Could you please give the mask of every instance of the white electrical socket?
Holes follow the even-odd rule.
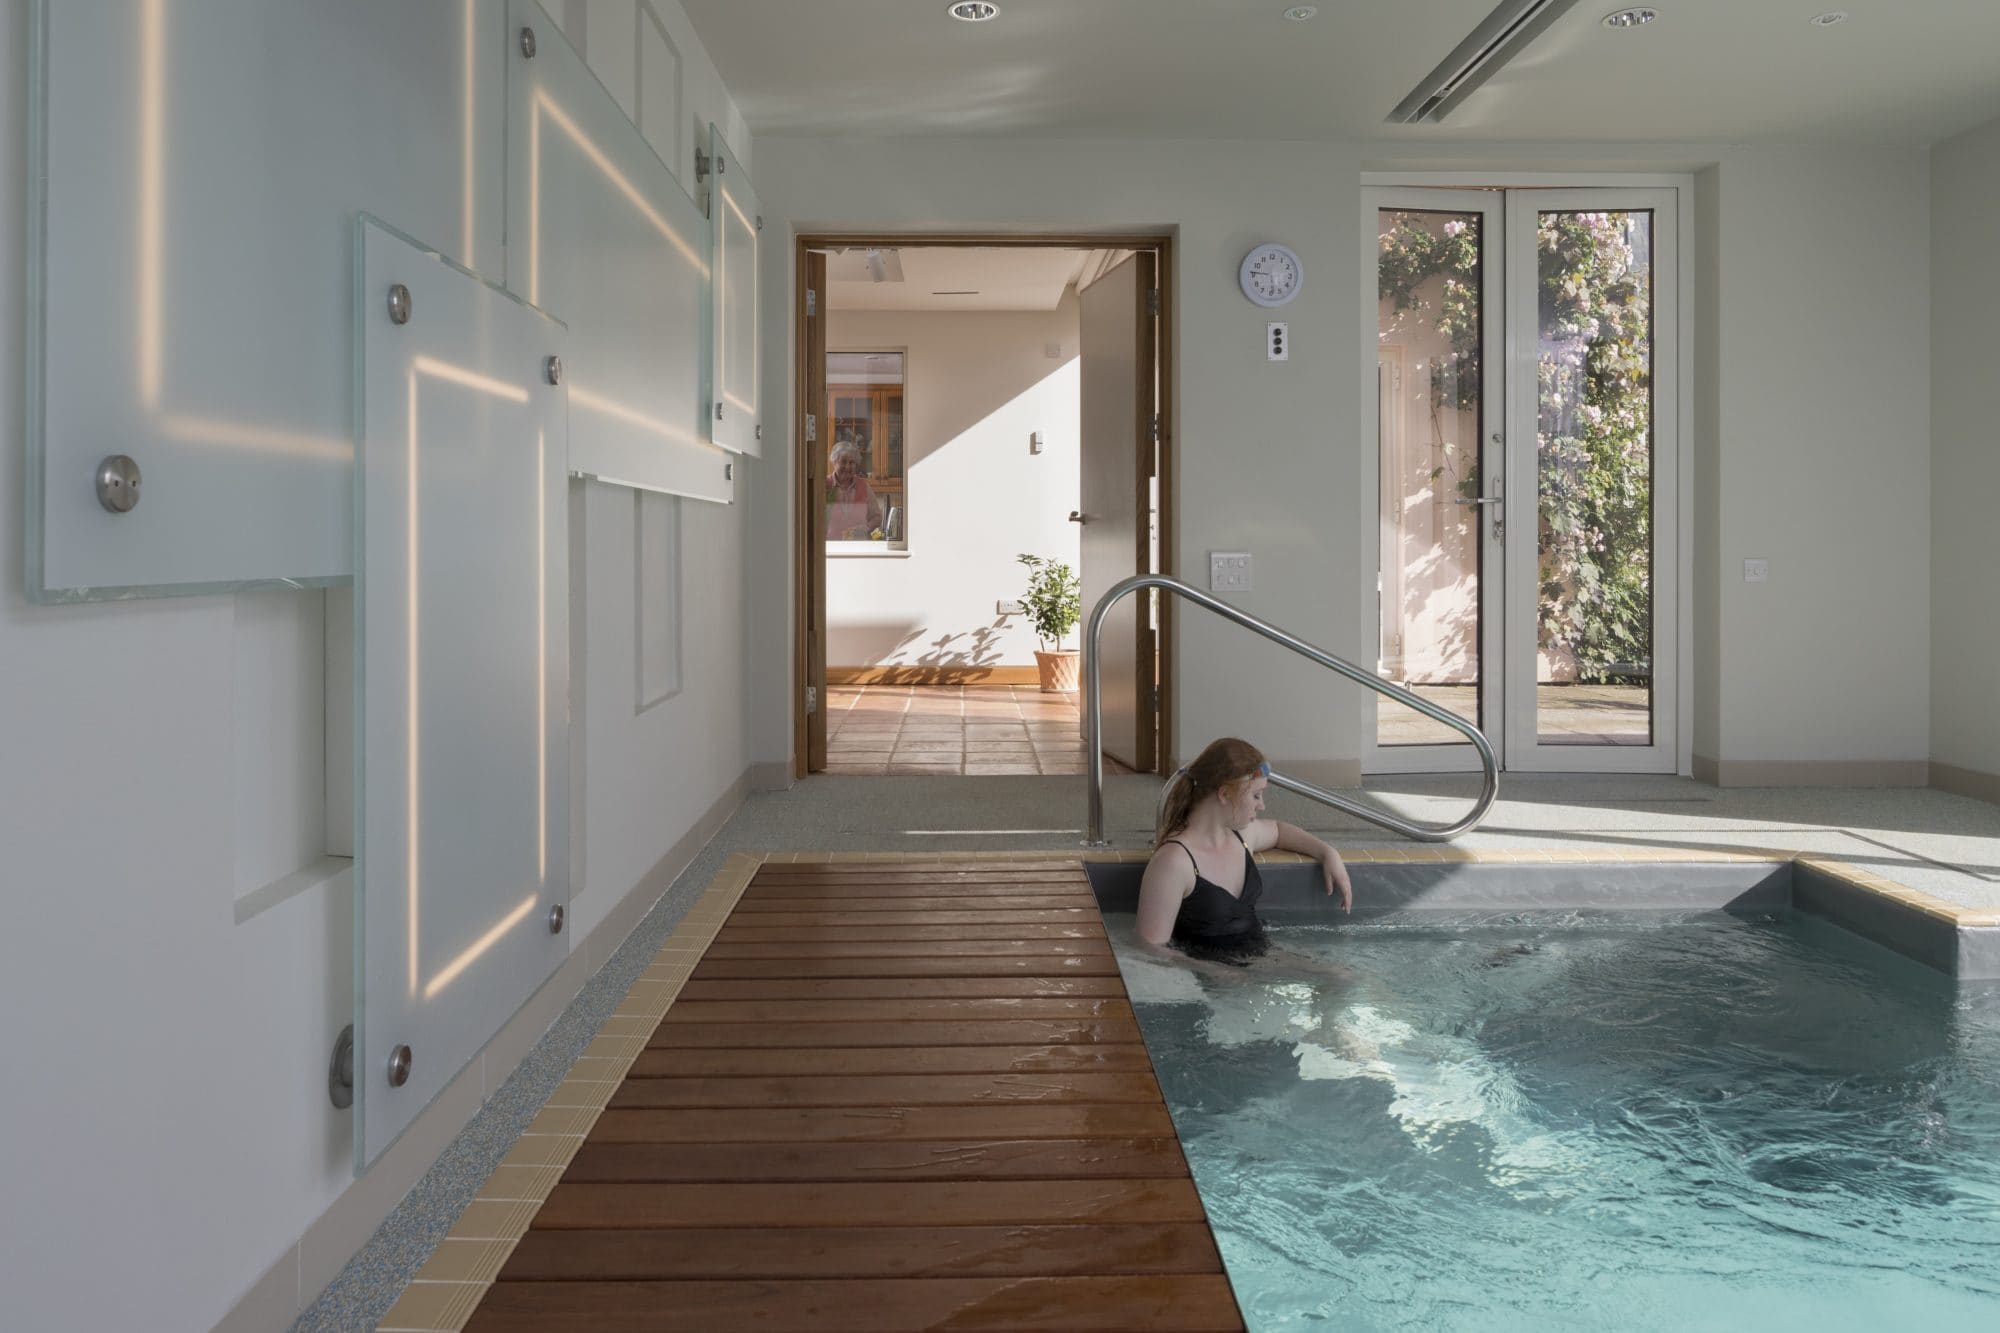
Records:
[[[1765,558],[1751,558],[1743,560],[1743,580],[1748,583],[1761,583],[1769,581],[1769,561]]]
[[[1246,552],[1211,552],[1209,591],[1214,592],[1246,592],[1252,590],[1252,556]]]
[[[1003,616],[1021,614],[1025,614],[1025,607],[1018,601],[1003,601],[996,602],[996,614]]]
[[[1289,357],[1289,347],[1288,324],[1284,322],[1270,322],[1267,327],[1267,359],[1271,361],[1287,361]]]

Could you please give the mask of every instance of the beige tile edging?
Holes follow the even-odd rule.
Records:
[[[738,852],[727,860],[524,1132],[378,1326],[379,1333],[459,1333],[641,1051],[764,858]]]
[[[1151,858],[1143,848],[1102,851],[824,852],[736,853],[724,864],[553,1094],[383,1320],[377,1333],[459,1333],[692,972],[697,962],[763,863],[830,864],[959,861],[1070,861],[1136,863]],[[1928,916],[1960,926],[2000,926],[2000,910],[1965,908],[1829,858],[1776,849],[1611,848],[1471,849],[1422,845],[1343,850],[1347,864],[1653,864],[1763,862],[1799,864]],[[1265,864],[1301,863],[1309,859],[1291,852],[1266,852],[1257,857]]]

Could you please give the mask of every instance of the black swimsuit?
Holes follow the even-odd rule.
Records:
[[[1192,956],[1234,961],[1266,953],[1270,942],[1254,909],[1262,890],[1260,872],[1248,847],[1244,844],[1246,869],[1241,893],[1234,895],[1203,875],[1195,862],[1195,887],[1180,903],[1170,941]],[[1183,848],[1194,864],[1193,851],[1177,839],[1168,839]]]

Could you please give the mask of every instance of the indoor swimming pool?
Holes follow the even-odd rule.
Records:
[[[1250,1328],[1970,1329],[2000,1327],[2000,1005],[1989,988],[1963,988],[1824,921],[1787,910],[1741,911],[1406,914],[1341,925],[1280,924],[1273,954],[1249,967],[1196,969],[1147,956],[1131,945],[1130,917],[1112,919],[1128,990]]]

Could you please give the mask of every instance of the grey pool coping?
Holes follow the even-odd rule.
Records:
[[[1285,853],[1259,857],[1264,887],[1259,913],[1274,924],[1404,917],[1570,911],[1804,911],[1823,918],[1962,983],[2000,982],[2000,911],[1963,908],[1860,869],[1823,858],[1736,852],[1714,861],[1683,853],[1669,860],[1640,860],[1630,851],[1617,859],[1587,860],[1578,853],[1518,849],[1484,853],[1451,849],[1358,849],[1345,855],[1356,895],[1353,915],[1342,915],[1329,903],[1317,865]],[[1128,854],[1085,861],[1102,911],[1135,911],[1143,862]]]

